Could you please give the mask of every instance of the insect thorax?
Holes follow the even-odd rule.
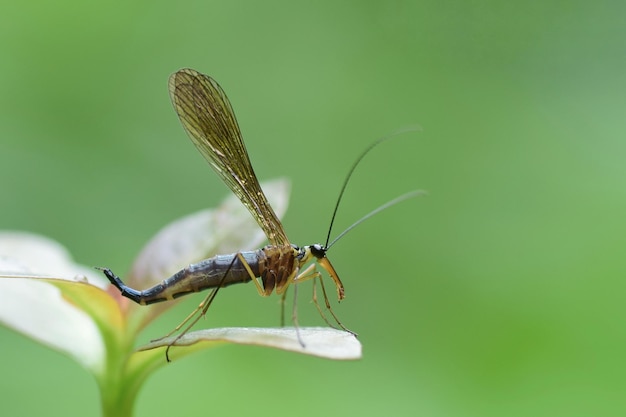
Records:
[[[301,256],[302,250],[292,245],[284,245],[280,246],[268,245],[261,249],[263,255],[259,261],[259,268],[264,290],[264,295],[270,295],[275,289],[278,294],[283,293],[290,281],[297,272],[302,263]]]

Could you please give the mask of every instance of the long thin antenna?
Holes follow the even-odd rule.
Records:
[[[423,190],[415,190],[404,194],[382,205],[375,209],[358,220],[338,235],[331,243],[326,246],[326,249],[328,249],[332,246],[341,238],[351,230],[366,220],[370,218],[376,214],[390,207],[410,198],[411,198],[427,194],[427,192]]]
[[[328,248],[331,234],[338,208],[348,183],[354,171],[364,157],[375,147],[381,143],[404,133],[410,132],[421,131],[421,127],[417,125],[410,126],[397,131],[387,136],[380,138],[367,147],[358,157],[350,169],[343,183],[331,218],[327,237],[325,247]],[[348,230],[357,225],[356,224],[347,229]],[[348,231],[344,231],[340,236],[346,233]],[[368,218],[370,214],[365,217]],[[364,217],[361,221],[366,219]],[[333,243],[337,240],[336,238]]]

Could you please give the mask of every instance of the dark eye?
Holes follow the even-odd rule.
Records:
[[[321,258],[325,257],[326,250],[322,245],[318,244],[315,244],[310,246],[311,253],[317,258]]]

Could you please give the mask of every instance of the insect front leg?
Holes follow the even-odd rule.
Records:
[[[293,280],[295,281],[300,281],[313,280],[313,291],[312,300],[318,312],[328,326],[334,328],[336,327],[330,323],[323,311],[318,301],[317,294],[317,279],[318,277],[322,288],[322,292],[326,308],[330,311],[337,324],[343,329],[349,331],[340,322],[333,312],[328,299],[325,288],[322,275],[316,268],[316,264],[312,264]]]
[[[284,327],[285,319],[284,320],[285,314],[284,313],[285,309],[287,289],[291,283],[297,284],[300,280],[305,281],[309,279],[313,279],[317,277],[321,277],[321,274],[315,269],[315,264],[312,264],[299,274],[297,269],[292,275],[286,282],[282,289],[277,290],[277,294],[282,294],[281,299],[281,327]],[[292,319],[297,328],[297,314],[292,313]],[[295,301],[297,294],[296,286],[294,286],[294,311],[296,302]]]
[[[323,279],[319,279],[326,308],[331,314],[337,324],[341,329],[350,333],[354,335],[355,337],[358,336],[355,332],[345,327],[338,318],[332,309],[326,292],[324,284]],[[319,304],[317,298],[316,281],[314,281],[313,286],[313,296],[312,294],[313,301],[320,314],[326,323],[331,327],[336,328],[328,321]]]
[[[344,330],[356,336],[357,334],[344,326],[334,312],[330,304],[326,291],[322,275],[316,268],[316,264],[313,263],[303,271],[295,276],[292,281],[295,285],[301,281],[313,280],[313,293],[312,300],[316,307],[320,315],[329,326],[335,328],[326,317],[318,301],[317,297],[316,282],[318,277],[322,289],[322,293],[326,309],[328,310],[339,327]]]
[[[298,274],[293,277],[292,282],[297,282],[311,280],[309,279],[321,278],[321,274],[316,268],[316,264],[312,263],[304,270]]]

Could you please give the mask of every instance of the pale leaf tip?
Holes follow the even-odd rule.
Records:
[[[149,350],[157,348],[166,347],[170,345],[181,347],[194,345],[205,342],[208,347],[216,342],[220,342],[270,347],[335,360],[354,360],[362,358],[362,345],[354,335],[348,332],[329,328],[307,327],[298,329],[292,328],[218,328],[201,330],[185,334],[178,341],[175,336],[157,340],[139,348],[139,350]],[[298,331],[301,339],[303,346],[298,338]]]

